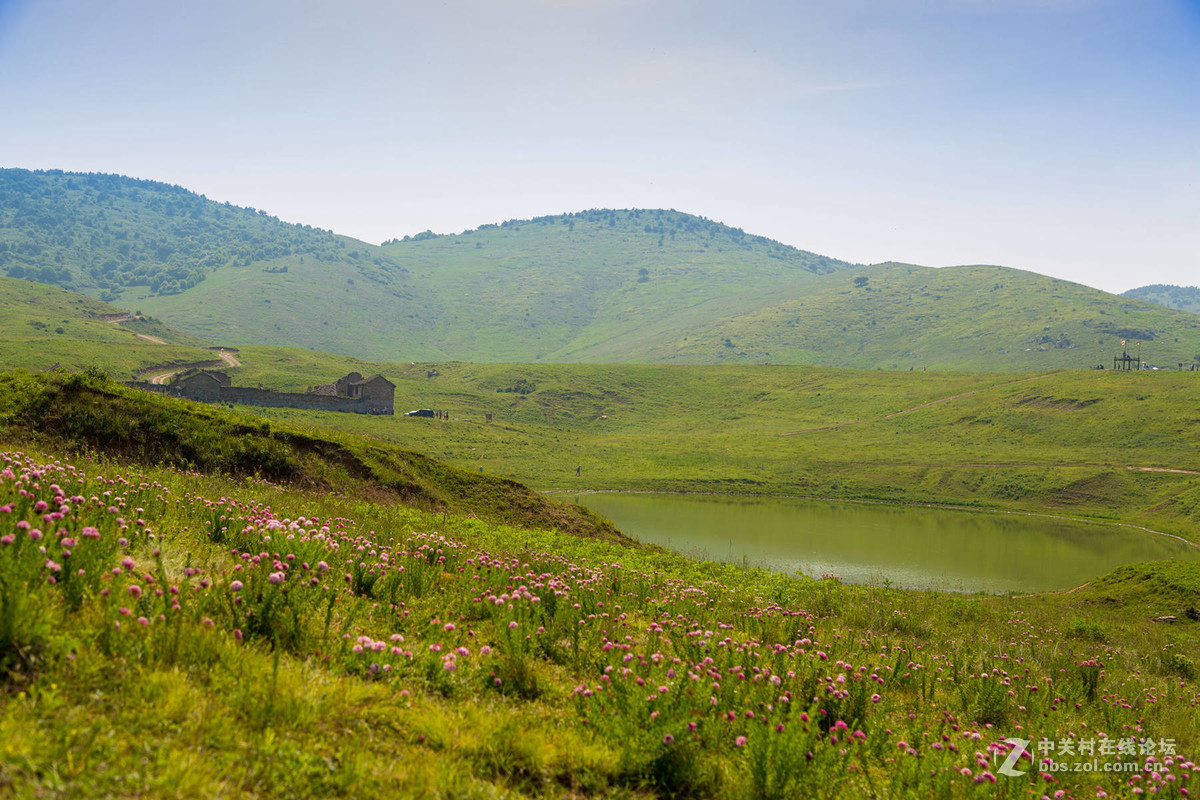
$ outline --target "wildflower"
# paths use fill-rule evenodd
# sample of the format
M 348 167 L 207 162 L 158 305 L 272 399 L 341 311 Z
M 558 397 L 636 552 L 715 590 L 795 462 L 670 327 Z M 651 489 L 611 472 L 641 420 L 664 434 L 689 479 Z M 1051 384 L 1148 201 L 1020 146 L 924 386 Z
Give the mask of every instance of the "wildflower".
M 238 580 L 235 580 L 230 583 L 230 590 L 233 592 L 240 592 L 244 587 L 242 582 Z
M 443 663 L 443 669 L 448 672 L 452 672 L 456 670 L 456 662 L 451 658 L 447 658 Z
M 47 559 L 45 563 L 45 569 L 52 572 L 56 572 L 61 571 L 61 565 L 53 561 L 54 560 Z
M 510 630 L 518 627 L 518 623 L 515 621 L 510 621 L 508 626 Z
M 748 740 L 746 736 L 738 736 L 735 741 L 735 745 L 740 748 L 745 746 Z
M 135 599 L 139 598 L 142 594 L 142 590 L 140 586 L 133 584 L 128 587 L 128 593 Z
M 666 734 L 663 738 L 664 744 L 670 744 L 674 742 L 674 737 L 670 734 Z
M 271 584 L 277 584 L 282 583 L 285 577 L 284 572 L 274 572 L 269 575 L 268 579 Z

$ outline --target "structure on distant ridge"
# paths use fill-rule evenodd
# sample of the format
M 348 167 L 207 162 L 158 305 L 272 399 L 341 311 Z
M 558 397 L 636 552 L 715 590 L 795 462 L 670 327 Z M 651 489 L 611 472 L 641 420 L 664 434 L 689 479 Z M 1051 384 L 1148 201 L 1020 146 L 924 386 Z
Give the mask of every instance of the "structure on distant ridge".
M 1142 368 L 1142 364 L 1140 356 L 1141 344 L 1140 340 L 1136 344 L 1138 350 L 1136 356 L 1132 356 L 1128 353 L 1126 340 L 1122 340 L 1123 353 L 1119 356 L 1114 356 L 1114 369 L 1118 370 L 1127 371 L 1135 370 L 1139 372 Z
M 270 389 L 232 386 L 231 378 L 224 372 L 205 369 L 192 369 L 179 374 L 166 386 L 158 386 L 137 381 L 129 385 L 172 396 L 204 402 L 226 403 L 388 415 L 394 414 L 394 384 L 379 374 L 365 379 L 360 373 L 352 372 L 333 383 L 311 387 L 304 393 L 277 392 Z

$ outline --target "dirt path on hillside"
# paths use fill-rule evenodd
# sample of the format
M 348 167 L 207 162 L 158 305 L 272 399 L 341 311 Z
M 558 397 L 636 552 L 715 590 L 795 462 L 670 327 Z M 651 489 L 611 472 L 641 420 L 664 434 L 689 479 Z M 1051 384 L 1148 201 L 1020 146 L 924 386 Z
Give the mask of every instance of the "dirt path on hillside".
M 243 365 L 232 352 L 225 350 L 219 350 L 218 355 L 229 367 L 238 367 Z
M 186 371 L 188 367 L 173 367 L 173 368 L 150 374 L 147 378 L 148 383 L 156 385 L 165 385 L 176 375 Z M 238 367 L 242 366 L 242 362 L 229 350 L 217 350 L 217 354 L 224 363 L 231 367 Z M 166 343 L 159 340 L 160 345 Z
M 132 314 L 126 313 L 115 315 L 103 315 L 98 318 L 102 321 L 111 324 L 118 325 L 123 322 L 139 319 Z M 135 333 L 136 337 L 149 342 L 160 345 L 165 345 L 168 343 L 157 337 L 140 333 Z
M 780 433 L 779 436 L 791 436 L 835 429 L 893 418 L 931 407 L 988 391 L 1009 386 L 1041 379 L 1056 373 L 1045 373 L 1038 375 L 1001 383 L 978 389 L 960 393 L 931 401 L 906 409 L 878 417 L 811 428 L 788 432 Z

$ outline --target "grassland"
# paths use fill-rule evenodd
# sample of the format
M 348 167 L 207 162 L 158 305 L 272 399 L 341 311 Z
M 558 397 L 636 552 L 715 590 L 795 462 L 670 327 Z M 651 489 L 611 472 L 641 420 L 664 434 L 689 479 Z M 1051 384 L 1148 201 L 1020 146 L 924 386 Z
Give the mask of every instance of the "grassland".
M 440 459 L 472 472 L 512 479 L 543 489 L 621 489 L 797 495 L 961 504 L 1094 516 L 1142 524 L 1193 538 L 1197 512 L 1197 373 L 1052 370 L 1024 375 L 943 371 L 870 371 L 794 366 L 504 365 L 449 363 L 388 364 L 293 349 L 248 346 L 240 351 L 245 366 L 231 371 L 237 383 L 298 391 L 352 371 L 382 373 L 397 384 L 397 408 L 430 407 L 448 411 L 457 422 L 444 422 L 249 408 L 248 412 L 324 434 L 328 428 L 365 435 Z M 152 365 L 211 359 L 211 351 L 193 346 L 202 342 L 151 320 L 114 324 L 102 321 L 118 309 L 58 289 L 5 279 L 6 314 L 0 342 L 7 364 L 40 370 L 59 362 L 73 371 L 95 365 L 122 379 Z M 157 344 L 135 335 L 128 326 L 168 344 Z
M 1031 374 L 861 371 L 809 367 L 580 365 L 376 364 L 284 349 L 246 348 L 237 381 L 300 389 L 353 369 L 367 374 L 379 371 L 397 384 L 397 407 L 447 409 L 455 422 L 284 410 L 252 410 L 265 418 L 368 435 L 416 449 L 464 468 L 510 477 L 543 489 L 605 489 L 778 494 L 978 505 L 1128 521 L 1195 539 L 1200 505 L 1200 381 L 1197 373 L 1074 370 Z
M 900 264 L 882 264 L 820 277 L 794 297 L 778 298 L 750 312 L 711 320 L 702 336 L 656 344 L 637 359 L 652 362 L 670 359 L 693 363 L 712 363 L 717 360 L 836 365 L 858 368 L 908 369 L 1033 370 L 1113 366 L 1113 356 L 1123 352 L 1122 339 L 1148 363 L 1171 369 L 1200 363 L 1200 317 L 1137 300 L 1124 300 L 1084 286 L 1028 272 L 992 266 L 963 266 L 938 269 Z
M 510 480 L 492 475 L 471 474 L 423 455 L 375 440 L 330 432 L 302 431 L 204 405 L 160 396 L 105 381 L 101 371 L 92 369 L 80 374 L 33 374 L 21 371 L 0 373 L 0 425 L 19 439 L 48 442 L 67 450 L 101 453 L 145 463 L 164 464 L 183 469 L 270 480 L 401 502 L 427 511 L 456 512 L 507 523 L 546 526 L 597 537 L 621 538 L 609 522 L 580 506 L 555 503 Z
M 1146 361 L 1164 367 L 1199 363 L 1200 316 L 1015 269 L 977 265 L 939 269 L 899 264 L 857 265 L 802 250 L 693 215 L 666 210 L 602 209 L 493 224 L 451 235 L 425 234 L 376 246 L 324 231 L 284 223 L 261 212 L 214 203 L 181 188 L 115 176 L 0 170 L 0 268 L 10 276 L 66 285 L 141 311 L 213 344 L 294 346 L 382 360 L 581 363 L 775 363 L 898 369 L 1038 370 L 1109 365 L 1122 340 L 1140 341 Z
M 69 371 L 78 371 L 97 364 L 119 377 L 131 378 L 136 371 L 158 365 L 211 360 L 214 356 L 199 339 L 170 329 L 155 320 L 145 318 L 108 323 L 105 318 L 120 314 L 122 310 L 84 295 L 55 287 L 11 278 L 0 278 L 0 363 L 6 367 L 42 371 L 58 365 Z M 166 343 L 162 345 L 137 335 L 153 336 Z
M 0 774 L 8 797 L 377 798 L 928 798 L 1133 796 L 1135 790 L 1175 799 L 1196 791 L 1198 615 L 1193 605 L 1200 588 L 1194 567 L 1167 563 L 1128 566 L 1080 592 L 1032 597 L 967 597 L 851 586 L 696 562 L 650 549 L 415 510 L 347 495 L 49 451 L 8 451 L 0 457 Z M 1001 771 L 1014 736 L 1030 743 L 1013 776 Z M 1163 612 L 1177 617 L 1175 625 L 1148 622 Z

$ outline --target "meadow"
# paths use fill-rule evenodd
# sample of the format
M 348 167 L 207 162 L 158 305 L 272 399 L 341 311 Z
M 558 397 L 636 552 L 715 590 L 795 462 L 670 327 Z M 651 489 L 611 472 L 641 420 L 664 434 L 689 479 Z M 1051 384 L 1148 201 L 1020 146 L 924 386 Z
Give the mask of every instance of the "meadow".
M 238 382 L 299 389 L 350 371 L 380 372 L 397 384 L 397 410 L 423 407 L 449 411 L 451 421 L 267 409 L 243 409 L 267 419 L 370 436 L 417 450 L 469 470 L 506 476 L 544 490 L 636 490 L 791 495 L 959 505 L 1044 512 L 1131 522 L 1195 539 L 1195 521 L 1200 509 L 1200 373 L 1067 370 L 1031 374 L 869 371 L 793 366 L 496 365 L 456 363 L 379 364 L 296 350 L 251 347 L 242 350 L 245 366 L 231 372 Z
M 1195 607 L 1200 575 L 1194 566 L 1153 564 L 1124 568 L 1078 593 L 1029 597 L 954 596 L 852 586 L 690 561 L 663 551 L 543 530 L 522 529 L 248 478 L 240 479 L 11 448 L 0 457 L 0 657 L 7 690 L 0 701 L 0 777 L 13 797 L 830 797 L 1187 797 L 1193 790 L 1198 733 Z M 1149 622 L 1164 612 L 1178 616 L 1176 625 Z M 1013 758 L 1011 737 L 1029 742 Z

